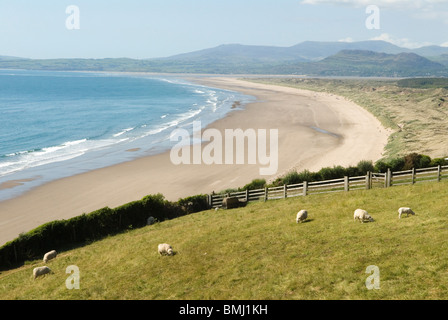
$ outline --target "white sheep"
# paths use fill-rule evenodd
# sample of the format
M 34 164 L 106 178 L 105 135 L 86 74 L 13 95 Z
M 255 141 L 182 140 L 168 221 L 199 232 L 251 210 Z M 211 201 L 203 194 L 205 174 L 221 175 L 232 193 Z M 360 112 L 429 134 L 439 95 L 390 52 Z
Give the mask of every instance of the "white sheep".
M 359 220 L 363 223 L 365 222 L 363 221 L 368 221 L 373 222 L 374 220 L 368 213 L 366 210 L 360 209 L 356 209 L 354 213 L 354 221 Z
M 54 250 L 51 251 L 46 253 L 44 256 L 43 260 L 45 263 L 52 259 L 56 258 L 57 254 L 58 253 Z
M 296 223 L 297 223 L 301 222 L 300 223 L 304 222 L 307 218 L 308 214 L 306 210 L 300 210 L 297 214 L 296 219 Z
M 159 244 L 158 247 L 158 251 L 160 255 L 167 255 L 172 256 L 173 254 L 173 250 L 171 246 L 171 245 L 164 243 L 166 244 Z
M 401 219 L 401 217 L 403 214 L 407 214 L 405 215 L 409 216 L 409 214 L 414 215 L 415 215 L 415 214 L 411 208 L 407 207 L 402 207 L 398 209 L 399 215 L 399 219 Z
M 50 268 L 46 267 L 48 266 L 45 266 L 41 267 L 37 267 L 33 269 L 33 273 L 34 279 L 35 279 L 40 276 L 42 276 L 51 272 Z

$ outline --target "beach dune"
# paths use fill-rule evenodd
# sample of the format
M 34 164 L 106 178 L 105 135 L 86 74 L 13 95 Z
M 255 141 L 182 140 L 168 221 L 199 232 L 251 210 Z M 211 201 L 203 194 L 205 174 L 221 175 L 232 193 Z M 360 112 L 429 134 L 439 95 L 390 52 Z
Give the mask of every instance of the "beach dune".
M 170 158 L 170 152 L 149 156 L 47 183 L 20 196 L 0 203 L 0 245 L 15 238 L 22 232 L 26 232 L 44 223 L 54 220 L 66 219 L 107 206 L 112 208 L 144 197 L 149 194 L 161 193 L 169 200 L 175 201 L 183 197 L 220 191 L 229 188 L 241 187 L 256 178 L 263 178 L 269 181 L 292 170 L 301 171 L 305 169 L 316 171 L 325 166 L 340 165 L 344 166 L 355 165 L 362 160 L 378 160 L 381 156 L 390 134 L 374 116 L 354 103 L 334 95 L 271 85 L 259 84 L 233 78 L 215 77 L 197 77 L 189 80 L 208 86 L 237 91 L 257 97 L 257 101 L 247 105 L 241 110 L 237 109 L 224 118 L 212 123 L 208 128 L 216 129 L 224 135 L 225 129 L 278 129 L 278 169 L 275 174 L 268 176 L 260 176 L 260 164 L 217 164 L 173 164 Z

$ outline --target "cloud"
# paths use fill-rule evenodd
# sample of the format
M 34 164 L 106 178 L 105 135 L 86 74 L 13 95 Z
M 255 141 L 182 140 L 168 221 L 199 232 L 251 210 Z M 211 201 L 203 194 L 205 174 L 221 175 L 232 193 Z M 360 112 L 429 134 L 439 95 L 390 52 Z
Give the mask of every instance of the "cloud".
M 381 8 L 398 8 L 402 9 L 409 8 L 418 9 L 431 8 L 435 5 L 440 4 L 448 4 L 448 0 L 378 0 L 374 1 L 370 0 L 302 0 L 301 3 L 304 4 L 315 5 L 326 4 L 347 6 L 358 7 L 365 7 L 374 4 Z
M 403 48 L 414 49 L 419 48 L 424 46 L 433 45 L 433 43 L 425 42 L 421 43 L 417 42 L 415 42 L 407 38 L 397 38 L 387 33 L 384 33 L 379 36 L 369 39 L 372 40 L 380 40 L 388 42 Z
M 446 43 L 443 43 L 439 46 L 444 47 L 448 47 L 448 42 L 444 42 Z
M 353 38 L 349 37 L 346 38 L 338 40 L 338 42 L 342 42 L 349 43 L 355 42 L 355 40 Z

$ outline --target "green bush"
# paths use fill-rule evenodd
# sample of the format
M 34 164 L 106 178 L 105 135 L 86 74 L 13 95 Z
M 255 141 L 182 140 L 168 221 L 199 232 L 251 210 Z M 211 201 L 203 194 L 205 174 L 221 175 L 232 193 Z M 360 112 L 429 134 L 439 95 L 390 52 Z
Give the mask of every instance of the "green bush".
M 384 161 L 383 160 L 379 160 L 375 163 L 374 172 L 384 173 L 387 172 L 388 169 L 390 169 L 390 165 Z
M 176 218 L 189 212 L 188 210 L 183 210 L 177 203 L 173 203 L 164 199 L 163 194 L 145 196 L 142 200 L 131 202 L 119 207 L 112 209 L 107 207 L 66 220 L 59 220 L 50 222 L 42 225 L 24 234 L 0 247 L 0 270 L 9 268 L 22 264 L 26 261 L 41 259 L 45 253 L 53 249 L 59 250 L 92 241 L 98 240 L 104 237 L 128 230 L 130 228 L 139 228 L 146 225 L 148 216 L 152 216 L 159 221 Z M 198 209 L 203 207 L 203 196 L 197 196 L 193 201 Z
M 429 167 L 435 167 L 441 165 L 439 166 L 443 166 L 448 165 L 448 161 L 443 158 L 434 158 L 433 160 L 432 158 L 430 165 L 429 163 Z
M 374 172 L 375 170 L 375 168 L 372 161 L 368 161 L 362 160 L 364 161 L 360 161 L 357 165 L 358 173 L 360 175 L 366 175 L 368 171 L 369 172 Z
M 283 185 L 289 185 L 301 183 L 303 182 L 301 175 L 296 171 L 292 171 L 288 173 L 281 179 Z
M 399 171 L 406 170 L 402 168 L 404 168 L 405 162 L 404 158 L 399 158 L 395 159 L 392 159 L 392 160 L 388 162 L 388 167 L 389 167 L 391 171 Z
M 346 169 L 341 166 L 334 166 L 333 168 L 329 167 L 322 168 L 318 173 L 319 174 L 321 178 L 320 180 L 330 180 L 334 179 L 343 178 L 345 175 L 346 177 Z
M 264 179 L 253 179 L 249 184 L 246 185 L 241 189 L 246 190 L 256 190 L 265 188 L 266 184 L 266 180 Z
M 430 165 L 432 161 L 432 160 L 429 156 L 425 155 L 422 155 L 420 160 L 419 163 L 419 168 L 425 168 L 430 167 Z
M 191 213 L 203 211 L 209 209 L 208 199 L 208 195 L 195 195 L 197 196 L 186 197 L 188 198 L 179 199 L 177 203 L 185 212 L 189 214 Z

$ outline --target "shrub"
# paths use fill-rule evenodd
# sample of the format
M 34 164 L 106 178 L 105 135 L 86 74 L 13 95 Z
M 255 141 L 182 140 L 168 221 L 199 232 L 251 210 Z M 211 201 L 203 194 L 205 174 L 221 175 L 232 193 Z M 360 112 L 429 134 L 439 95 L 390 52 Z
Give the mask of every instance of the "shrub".
M 16 265 L 22 264 L 26 261 L 41 259 L 44 254 L 53 249 L 58 250 L 68 247 L 72 247 L 77 243 L 79 244 L 100 239 L 104 237 L 122 232 L 130 228 L 138 228 L 146 225 L 148 216 L 152 216 L 159 221 L 175 218 L 188 213 L 188 210 L 183 210 L 177 203 L 173 203 L 164 199 L 163 194 L 145 196 L 142 200 L 131 202 L 119 207 L 111 209 L 107 207 L 66 220 L 59 220 L 50 222 L 40 226 L 24 234 L 0 247 L 0 270 Z M 193 209 L 203 205 L 204 196 L 197 196 L 185 201 L 193 202 L 195 205 Z
M 416 153 L 412 153 L 407 155 L 404 158 L 404 164 L 402 170 L 409 170 L 413 168 L 419 168 L 420 161 L 422 156 Z
M 432 159 L 431 164 L 430 162 L 429 167 L 442 166 L 448 165 L 448 161 L 443 158 L 434 158 L 436 159 Z
M 305 182 L 304 181 L 310 182 L 314 181 L 319 178 L 319 175 L 317 173 L 313 173 L 308 170 L 305 170 L 299 173 L 299 179 L 297 179 L 301 182 Z
M 384 161 L 382 160 L 378 160 L 375 164 L 375 172 L 383 173 L 387 172 L 388 169 L 390 169 L 390 165 Z
M 420 160 L 419 163 L 419 168 L 425 168 L 430 167 L 431 162 L 432 160 L 429 156 L 425 155 L 422 155 Z
M 333 168 L 327 167 L 323 168 L 318 172 L 321 178 L 321 180 L 330 180 L 334 179 L 343 178 L 346 174 L 346 170 L 341 166 L 334 166 Z
M 357 165 L 359 175 L 366 175 L 368 171 L 369 172 L 374 172 L 375 168 L 372 161 L 368 161 L 362 160 L 364 161 L 360 161 Z
M 392 170 L 390 171 L 397 171 L 406 170 L 402 168 L 404 168 L 405 162 L 404 158 L 399 158 L 395 159 L 393 159 L 388 163 L 388 167 Z
M 292 171 L 288 173 L 282 178 L 282 184 L 290 185 L 293 184 L 297 184 L 303 182 L 303 181 L 300 175 L 297 171 Z
M 243 190 L 252 190 L 263 189 L 266 185 L 266 180 L 264 179 L 254 179 L 248 184 L 243 187 Z
M 193 196 L 181 199 L 178 200 L 177 205 L 183 209 L 187 214 L 203 211 L 209 209 L 209 207 L 207 195 L 195 195 L 197 196 Z

